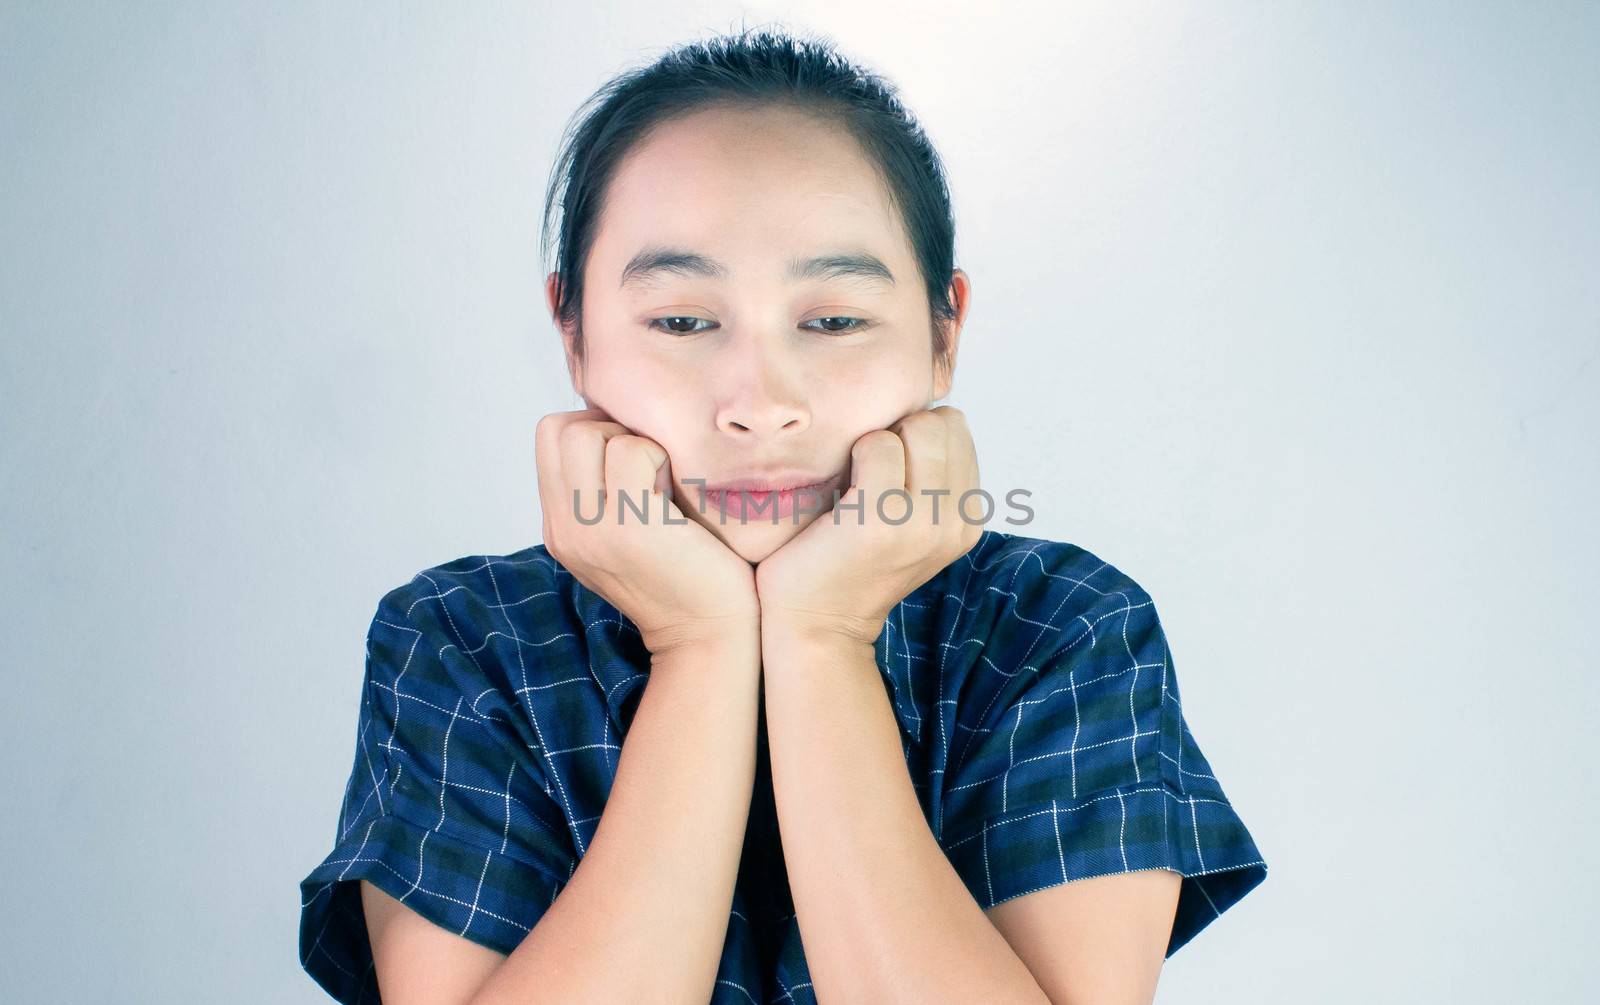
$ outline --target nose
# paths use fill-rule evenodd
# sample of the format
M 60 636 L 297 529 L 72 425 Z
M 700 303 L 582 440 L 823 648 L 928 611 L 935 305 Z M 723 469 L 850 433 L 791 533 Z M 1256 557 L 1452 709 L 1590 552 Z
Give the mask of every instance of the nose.
M 798 434 L 809 428 L 811 415 L 801 361 L 791 354 L 781 338 L 758 336 L 736 341 L 729 349 L 717 383 L 722 391 L 717 412 L 717 426 L 724 432 L 743 437 Z

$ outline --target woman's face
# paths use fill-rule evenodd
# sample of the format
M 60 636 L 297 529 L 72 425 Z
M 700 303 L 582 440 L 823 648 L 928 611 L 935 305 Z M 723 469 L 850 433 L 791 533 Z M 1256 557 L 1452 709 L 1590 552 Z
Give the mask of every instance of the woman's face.
M 848 134 L 793 111 L 716 109 L 671 122 L 648 137 L 625 158 L 611 182 L 585 273 L 583 316 L 586 358 L 567 353 L 577 393 L 625 426 L 660 443 L 669 455 L 675 503 L 749 562 L 760 562 L 824 512 L 850 484 L 851 446 L 859 436 L 927 407 L 948 393 L 959 331 L 969 303 L 967 277 L 958 269 L 951 279 L 959 317 L 949 336 L 950 369 L 933 365 L 929 304 L 909 240 L 869 164 Z M 752 494 L 741 522 L 737 494 L 723 507 L 689 480 L 702 479 L 708 489 L 747 479 L 785 487 L 825 481 L 814 496 L 793 495 L 795 514 L 779 511 L 779 495 Z M 555 275 L 546 280 L 553 312 Z

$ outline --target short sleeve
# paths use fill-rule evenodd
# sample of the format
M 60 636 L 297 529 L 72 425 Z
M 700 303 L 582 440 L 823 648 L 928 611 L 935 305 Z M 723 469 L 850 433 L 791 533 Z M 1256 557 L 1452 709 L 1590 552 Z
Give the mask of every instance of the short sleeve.
M 996 624 L 986 669 L 991 689 L 974 689 L 981 700 L 958 712 L 962 742 L 956 742 L 946 780 L 944 822 L 939 843 L 982 908 L 1080 878 L 1158 868 L 1172 869 L 1183 876 L 1168 957 L 1265 879 L 1267 867 L 1250 834 L 1207 763 L 1184 717 L 1171 654 L 1152 600 L 1130 580 L 1103 572 L 1096 576 L 1056 576 L 1094 598 L 1074 607 L 1064 596 Z
M 441 927 L 509 956 L 548 908 L 576 867 L 577 858 L 558 803 L 543 778 L 536 733 L 511 689 L 483 664 L 485 640 L 460 637 L 474 629 L 452 620 L 432 584 L 425 580 L 392 591 L 380 601 L 369 630 L 352 768 L 343 797 L 332 849 L 301 883 L 299 951 L 302 968 L 335 1000 L 347 1003 L 380 1001 L 357 880 L 366 879 Z

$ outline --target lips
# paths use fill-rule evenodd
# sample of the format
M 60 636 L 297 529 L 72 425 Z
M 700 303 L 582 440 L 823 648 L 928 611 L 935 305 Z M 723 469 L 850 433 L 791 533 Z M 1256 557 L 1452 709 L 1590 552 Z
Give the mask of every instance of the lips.
M 793 515 L 797 506 L 803 503 L 808 510 L 816 512 L 826 509 L 830 500 L 830 489 L 837 480 L 836 474 L 817 479 L 814 475 L 791 475 L 768 479 L 745 479 L 703 489 L 703 496 L 715 510 L 744 522 L 751 517 L 776 520 Z
M 782 472 L 772 475 L 742 478 L 729 481 L 705 485 L 706 491 L 723 492 L 751 492 L 760 493 L 776 491 L 788 491 L 800 488 L 813 488 L 822 487 L 833 480 L 833 475 L 790 472 Z

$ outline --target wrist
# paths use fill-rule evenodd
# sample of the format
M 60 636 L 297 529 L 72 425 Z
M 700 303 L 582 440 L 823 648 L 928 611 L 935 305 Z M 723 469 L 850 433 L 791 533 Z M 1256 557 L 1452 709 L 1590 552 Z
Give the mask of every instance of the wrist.
M 754 615 L 739 615 L 719 618 L 681 620 L 657 630 L 645 642 L 653 666 L 659 663 L 680 661 L 685 658 L 697 662 L 738 662 L 747 657 L 759 661 L 761 630 L 759 617 Z
M 883 620 L 820 615 L 804 612 L 764 609 L 761 621 L 761 644 L 764 660 L 769 662 L 793 649 L 828 649 L 848 651 L 863 649 L 870 653 L 883 629 Z

